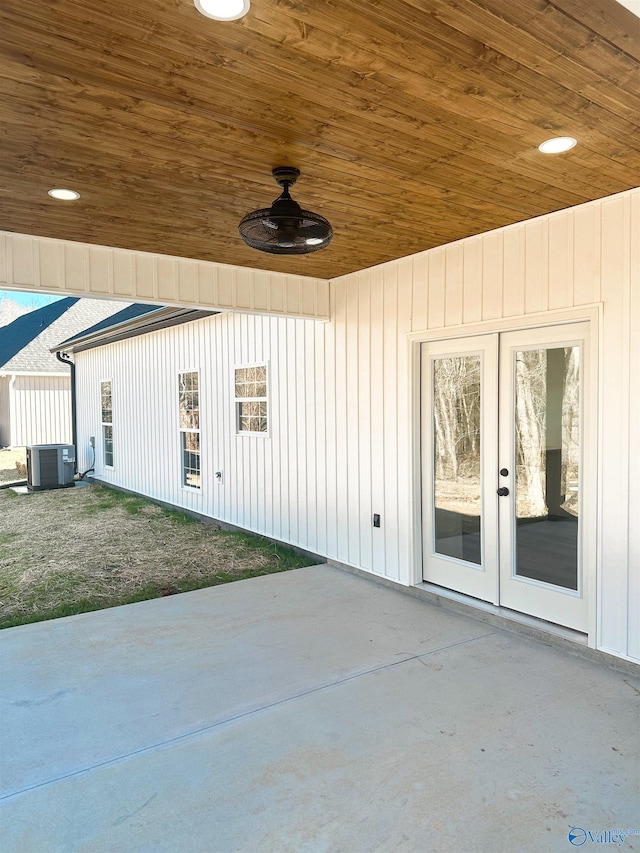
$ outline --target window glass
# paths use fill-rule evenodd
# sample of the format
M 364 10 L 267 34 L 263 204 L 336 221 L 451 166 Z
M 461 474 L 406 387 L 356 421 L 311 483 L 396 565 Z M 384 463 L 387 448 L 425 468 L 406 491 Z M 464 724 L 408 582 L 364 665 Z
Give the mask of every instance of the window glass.
M 237 431 L 243 433 L 268 433 L 267 369 L 267 365 L 255 365 L 257 366 L 235 368 L 235 388 Z
M 201 485 L 200 450 L 199 376 L 197 371 L 190 371 L 179 374 L 178 380 L 179 392 L 178 396 L 180 440 L 181 444 L 181 478 L 183 486 L 199 489 Z

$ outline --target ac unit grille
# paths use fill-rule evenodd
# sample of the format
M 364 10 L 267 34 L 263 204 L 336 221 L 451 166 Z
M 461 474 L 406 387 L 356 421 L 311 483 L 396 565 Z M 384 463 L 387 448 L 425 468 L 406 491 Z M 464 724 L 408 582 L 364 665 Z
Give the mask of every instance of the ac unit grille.
M 57 449 L 44 449 L 40 451 L 40 484 L 42 487 L 58 485 L 58 453 Z

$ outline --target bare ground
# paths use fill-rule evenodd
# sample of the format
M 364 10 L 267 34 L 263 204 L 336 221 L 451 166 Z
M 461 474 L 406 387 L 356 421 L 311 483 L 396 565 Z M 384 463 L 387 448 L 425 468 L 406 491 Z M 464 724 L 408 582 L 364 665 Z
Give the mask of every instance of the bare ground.
M 0 483 L 17 482 L 26 480 L 26 448 L 5 449 L 0 450 Z
M 66 615 L 184 591 L 310 564 L 309 560 L 284 547 L 255 536 L 227 532 L 179 513 L 166 510 L 144 499 L 94 485 L 20 495 L 10 490 L 0 490 L 0 627 Z

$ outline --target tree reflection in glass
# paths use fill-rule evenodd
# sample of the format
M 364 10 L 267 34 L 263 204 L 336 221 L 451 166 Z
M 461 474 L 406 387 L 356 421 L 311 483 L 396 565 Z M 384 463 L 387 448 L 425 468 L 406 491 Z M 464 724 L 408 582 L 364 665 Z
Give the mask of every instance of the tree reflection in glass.
M 436 553 L 478 564 L 482 563 L 481 548 L 481 361 L 479 354 L 434 359 L 433 366 L 434 498 L 434 540 Z

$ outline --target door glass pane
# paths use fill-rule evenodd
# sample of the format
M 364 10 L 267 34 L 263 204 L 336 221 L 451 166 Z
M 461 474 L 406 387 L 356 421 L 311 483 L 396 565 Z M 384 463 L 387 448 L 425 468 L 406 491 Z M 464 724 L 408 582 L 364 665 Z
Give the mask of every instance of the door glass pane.
M 460 559 L 472 563 L 481 564 L 481 497 L 480 466 L 481 441 L 480 430 L 481 360 L 479 355 L 436 358 L 433 363 L 434 502 L 434 549 L 436 553 Z
M 522 351 L 515 354 L 516 416 L 516 575 L 575 590 L 578 586 L 578 512 L 580 448 L 580 347 L 573 347 Z

